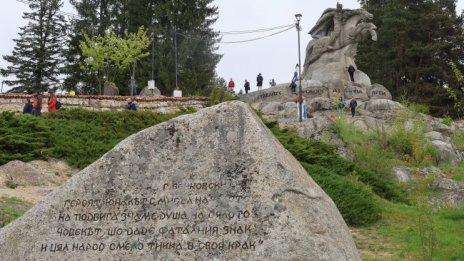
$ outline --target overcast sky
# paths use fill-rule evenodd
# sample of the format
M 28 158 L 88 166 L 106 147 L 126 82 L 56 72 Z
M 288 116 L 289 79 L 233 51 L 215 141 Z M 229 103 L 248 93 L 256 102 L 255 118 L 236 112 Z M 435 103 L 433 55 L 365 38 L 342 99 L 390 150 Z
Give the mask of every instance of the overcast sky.
M 233 77 L 238 89 L 243 89 L 243 84 L 245 79 L 251 82 L 251 90 L 256 90 L 256 77 L 258 73 L 262 73 L 264 80 L 264 88 L 270 87 L 268 83 L 273 77 L 277 83 L 290 82 L 295 66 L 298 61 L 298 43 L 297 32 L 294 28 L 282 33 L 256 41 L 232 44 L 221 44 L 218 52 L 224 56 L 217 67 L 217 75 L 228 80 Z M 295 24 L 295 14 L 302 14 L 301 23 L 302 28 L 301 35 L 301 58 L 303 64 L 306 45 L 311 39 L 308 32 L 326 8 L 332 8 L 336 6 L 337 0 L 314 1 L 300 0 L 216 0 L 215 5 L 219 6 L 219 18 L 214 26 L 215 30 L 223 32 L 260 29 Z M 11 54 L 14 44 L 13 39 L 18 37 L 19 27 L 27 24 L 22 18 L 23 12 L 28 11 L 28 5 L 14 0 L 1 0 L 2 4 L 0 10 L 0 55 Z M 277 30 L 256 34 L 234 35 L 223 35 L 222 42 L 232 42 L 246 40 L 266 36 L 281 30 Z M 345 8 L 355 9 L 360 7 L 357 0 L 339 0 Z M 76 13 L 67 2 L 63 11 Z M 459 0 L 457 9 L 459 13 L 464 5 L 464 0 Z M 4 68 L 7 63 L 0 57 L 0 67 Z M 3 91 L 7 90 L 8 86 L 4 85 Z M 0 80 L 5 79 L 0 75 Z

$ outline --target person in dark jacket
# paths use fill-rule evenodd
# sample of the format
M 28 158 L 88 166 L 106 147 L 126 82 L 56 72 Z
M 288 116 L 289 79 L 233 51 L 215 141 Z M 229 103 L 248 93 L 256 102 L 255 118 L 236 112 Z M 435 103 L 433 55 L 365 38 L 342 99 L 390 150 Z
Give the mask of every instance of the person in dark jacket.
M 250 91 L 250 84 L 246 79 L 245 82 L 244 87 L 246 94 Z
M 29 98 L 23 100 L 24 104 L 23 110 L 23 114 L 32 114 L 33 105 L 30 100 Z
M 138 110 L 135 104 L 132 100 L 131 98 L 127 98 L 127 100 L 126 100 L 128 104 L 127 109 L 135 111 L 139 111 Z
M 262 89 L 263 79 L 262 75 L 261 74 L 260 72 L 257 77 L 257 87 L 258 91 Z
M 350 101 L 349 105 L 351 110 L 352 116 L 353 118 L 355 114 L 355 110 L 357 106 L 357 102 L 355 98 L 354 98 Z
M 353 83 L 354 81 L 354 73 L 356 70 L 354 66 L 353 65 L 349 65 L 348 70 L 348 72 L 350 76 L 350 79 Z

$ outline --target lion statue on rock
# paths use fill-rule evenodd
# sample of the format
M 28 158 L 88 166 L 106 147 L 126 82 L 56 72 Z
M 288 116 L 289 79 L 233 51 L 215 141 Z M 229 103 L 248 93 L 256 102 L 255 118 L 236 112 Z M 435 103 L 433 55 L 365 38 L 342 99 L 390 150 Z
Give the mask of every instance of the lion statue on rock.
M 376 26 L 368 21 L 373 19 L 373 15 L 363 9 L 349 10 L 351 9 L 343 9 L 342 5 L 337 3 L 337 8 L 330 8 L 325 10 L 315 25 L 308 33 L 314 38 L 308 44 L 306 50 L 306 54 L 302 76 L 306 80 L 317 80 L 321 82 L 326 82 L 332 79 L 348 79 L 347 68 L 351 65 L 357 69 L 354 57 L 356 53 L 358 43 L 368 38 L 377 41 Z M 371 85 L 369 77 L 359 70 L 356 70 L 357 76 L 361 84 Z

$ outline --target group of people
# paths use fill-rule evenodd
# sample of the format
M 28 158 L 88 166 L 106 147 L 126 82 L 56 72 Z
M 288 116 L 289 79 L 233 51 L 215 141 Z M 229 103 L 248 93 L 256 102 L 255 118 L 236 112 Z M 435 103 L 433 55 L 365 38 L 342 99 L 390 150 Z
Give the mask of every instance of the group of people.
M 351 111 L 352 117 L 356 116 L 355 115 L 356 108 L 357 106 L 357 102 L 355 98 L 352 98 L 349 103 L 349 107 Z M 339 113 L 342 114 L 346 106 L 346 102 L 344 101 L 342 97 L 340 97 L 339 100 L 338 105 Z
M 306 102 L 307 97 L 306 97 L 302 95 L 299 95 L 295 96 L 295 102 L 297 106 L 297 112 L 298 120 L 300 117 L 300 110 L 302 114 L 301 117 L 303 119 L 308 119 L 313 117 L 312 113 L 313 109 L 316 110 L 320 108 L 318 108 L 308 109 Z M 352 98 L 348 104 L 349 108 L 350 108 L 352 117 L 354 117 L 356 112 L 357 102 L 355 98 Z M 338 109 L 340 114 L 343 114 L 346 107 L 346 103 L 341 96 L 339 99 L 338 105 Z
M 264 79 L 261 73 L 260 72 L 257 76 L 256 81 L 257 91 L 262 90 L 263 83 Z M 230 80 L 228 83 L 228 89 L 231 94 L 235 94 L 234 87 L 235 89 L 235 83 L 231 77 Z M 244 85 L 244 87 L 243 85 L 246 94 L 248 94 L 250 91 L 251 90 L 250 83 L 248 80 L 245 80 Z M 276 86 L 276 83 L 274 79 L 270 79 L 269 83 L 271 87 Z
M 27 98 L 23 100 L 24 105 L 23 108 L 23 114 L 31 114 L 35 116 L 41 116 L 42 112 L 44 96 L 41 92 L 36 92 L 33 96 L 31 102 L 31 98 Z M 57 99 L 56 95 L 53 91 L 49 91 L 48 93 L 47 108 L 49 112 L 55 111 L 61 108 L 61 103 Z M 138 111 L 137 107 L 135 103 L 131 98 L 127 98 L 127 110 Z
M 23 102 L 24 103 L 23 110 L 23 114 L 31 114 L 35 116 L 40 116 L 42 113 L 44 95 L 40 92 L 36 92 L 35 94 L 34 92 L 32 103 L 30 98 L 24 99 Z M 58 101 L 56 96 L 53 91 L 49 91 L 48 94 L 47 108 L 49 112 L 54 111 L 55 111 L 61 107 L 61 103 L 59 102 Z

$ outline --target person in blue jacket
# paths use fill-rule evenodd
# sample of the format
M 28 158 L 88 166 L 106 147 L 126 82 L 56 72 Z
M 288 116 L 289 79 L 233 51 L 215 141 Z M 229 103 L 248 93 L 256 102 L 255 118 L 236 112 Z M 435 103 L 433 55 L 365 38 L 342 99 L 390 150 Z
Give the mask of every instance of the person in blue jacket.
M 138 110 L 135 104 L 132 100 L 131 98 L 127 98 L 127 100 L 126 100 L 128 104 L 127 109 L 135 111 L 139 111 Z
M 33 105 L 28 97 L 27 99 L 23 100 L 24 104 L 23 110 L 23 114 L 32 114 Z

